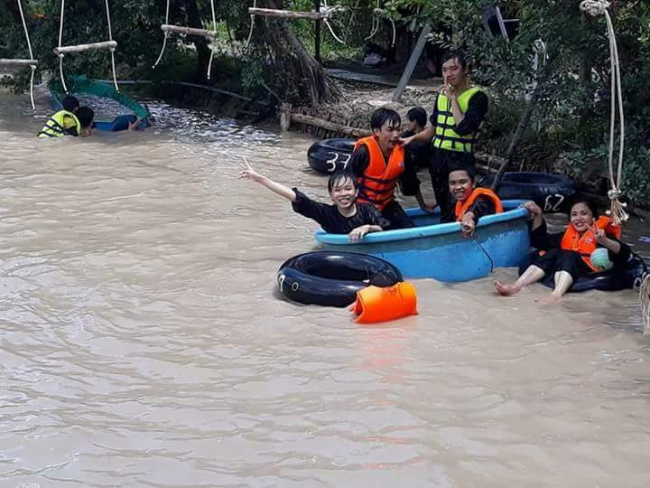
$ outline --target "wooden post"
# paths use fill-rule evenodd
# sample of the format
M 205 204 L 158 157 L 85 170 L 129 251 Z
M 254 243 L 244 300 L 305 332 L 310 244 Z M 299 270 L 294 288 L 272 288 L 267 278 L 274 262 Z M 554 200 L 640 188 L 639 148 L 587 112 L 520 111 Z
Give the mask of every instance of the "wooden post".
M 26 59 L 6 59 L 2 58 L 0 61 L 0 66 L 38 66 L 38 60 Z
M 164 24 L 161 26 L 161 30 L 165 32 L 173 32 L 187 35 L 200 36 L 214 38 L 218 37 L 218 34 L 215 32 L 210 30 L 202 29 L 180 26 Z
M 395 102 L 399 101 L 414 71 L 426 43 L 427 37 L 431 31 L 432 27 L 431 23 L 427 22 L 423 28 L 418 40 L 405 69 L 398 85 L 392 96 L 392 101 Z
M 315 35 L 314 44 L 315 60 L 321 63 L 320 47 L 321 35 L 321 21 L 316 19 L 315 24 Z M 314 0 L 314 8 L 316 12 L 319 12 L 321 7 L 321 0 Z
M 292 105 L 287 103 L 282 103 L 280 109 L 280 124 L 282 131 L 288 131 L 290 127 L 291 123 L 291 117 Z
M 114 49 L 118 46 L 116 41 L 106 41 L 102 42 L 93 43 L 58 47 L 53 50 L 56 55 L 65 54 L 81 52 L 90 50 L 109 49 Z

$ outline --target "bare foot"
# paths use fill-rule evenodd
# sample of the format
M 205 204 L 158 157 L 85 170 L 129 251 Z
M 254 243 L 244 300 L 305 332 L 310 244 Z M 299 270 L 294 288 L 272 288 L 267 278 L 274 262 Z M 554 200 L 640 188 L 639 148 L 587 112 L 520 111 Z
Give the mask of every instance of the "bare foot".
M 501 296 L 511 296 L 519 292 L 521 290 L 514 285 L 510 285 L 504 284 L 498 281 L 493 284 L 495 289 Z
M 535 298 L 535 302 L 538 303 L 542 304 L 547 305 L 553 304 L 560 300 L 561 296 L 551 294 L 548 296 L 543 298 L 539 298 L 539 297 Z

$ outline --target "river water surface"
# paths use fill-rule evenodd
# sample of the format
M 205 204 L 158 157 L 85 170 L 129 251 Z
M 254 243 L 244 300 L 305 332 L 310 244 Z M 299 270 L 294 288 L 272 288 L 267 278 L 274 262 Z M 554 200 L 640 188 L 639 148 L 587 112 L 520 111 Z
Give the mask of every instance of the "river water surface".
M 241 125 L 201 113 L 153 104 L 160 125 L 146 132 L 49 141 L 35 139 L 48 109 L 44 98 L 36 115 L 30 112 L 27 98 L 0 94 L 0 327 L 0 486 L 29 488 L 93 486 L 198 487 L 395 487 L 650 487 L 650 346 L 643 336 L 637 292 L 571 294 L 554 308 L 535 305 L 533 298 L 549 292 L 539 285 L 509 300 L 491 293 L 494 278 L 514 279 L 516 270 L 498 270 L 492 278 L 450 286 L 429 280 L 417 281 L 421 315 L 379 327 L 358 327 L 344 310 L 302 306 L 283 301 L 275 293 L 275 272 L 285 259 L 313 248 L 315 224 L 293 213 L 288 203 L 253 183 L 236 179 L 243 154 L 262 172 L 315 196 L 326 197 L 324 178 L 306 170 L 306 150 L 313 141 L 303 135 Z M 625 238 L 648 257 L 638 238 L 650 232 L 646 223 L 629 224 Z

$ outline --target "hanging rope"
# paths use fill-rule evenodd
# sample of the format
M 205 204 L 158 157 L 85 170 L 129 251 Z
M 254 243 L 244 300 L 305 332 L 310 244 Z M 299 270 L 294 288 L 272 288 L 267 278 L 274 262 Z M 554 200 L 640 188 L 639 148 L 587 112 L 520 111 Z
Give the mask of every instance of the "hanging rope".
M 183 28 L 176 26 L 171 26 L 169 23 L 170 7 L 171 0 L 167 0 L 165 18 L 165 23 L 162 27 L 164 34 L 163 44 L 159 55 L 152 67 L 154 70 L 162 60 L 167 44 L 168 39 L 171 34 L 172 30 L 179 31 L 186 35 L 189 34 L 202 36 L 207 39 L 212 38 L 213 43 L 217 36 L 216 12 L 215 7 L 214 0 L 211 0 L 211 4 L 212 24 L 213 28 L 210 36 L 205 29 Z M 212 44 L 210 57 L 208 65 L 206 78 L 210 81 L 212 66 L 215 54 L 214 44 Z
M 608 9 L 610 2 L 603 0 L 583 0 L 580 4 L 581 10 L 594 17 L 603 15 L 606 20 L 610 54 L 611 83 L 610 124 L 609 150 L 608 155 L 610 184 L 611 188 L 608 193 L 611 203 L 610 209 L 607 213 L 611 216 L 614 224 L 618 225 L 630 218 L 625 210 L 626 204 L 620 202 L 622 179 L 622 173 L 624 150 L 625 128 L 620 69 L 620 63 L 614 27 Z M 616 171 L 614 169 L 614 151 L 617 109 L 619 118 L 619 141 L 618 164 Z
M 642 310 L 643 319 L 644 323 L 644 335 L 650 335 L 650 273 L 646 275 L 646 276 L 640 288 L 640 298 Z
M 152 69 L 155 69 L 161 61 L 164 54 L 166 48 L 167 42 L 170 32 L 168 31 L 164 31 L 164 39 L 162 47 L 159 56 L 154 64 L 153 63 Z M 165 24 L 168 25 L 169 23 L 170 4 L 170 0 L 167 0 L 165 20 Z
M 102 48 L 100 47 L 106 48 L 109 43 L 114 44 L 109 47 L 111 55 L 111 62 L 114 85 L 116 91 L 119 92 L 119 88 L 116 75 L 115 50 L 116 45 L 113 40 L 109 4 L 109 0 L 105 0 L 105 6 L 108 28 L 109 39 L 108 43 L 97 43 L 93 45 L 86 45 L 78 46 L 75 51 Z M 61 11 L 60 18 L 59 41 L 57 53 L 59 58 L 59 67 L 61 82 L 65 92 L 68 93 L 68 89 L 65 80 L 63 68 L 63 61 L 65 54 L 61 51 L 64 47 L 62 42 L 63 36 L 64 20 L 65 4 L 65 0 L 61 0 Z
M 21 0 L 17 0 L 19 10 L 27 42 L 30 58 L 31 61 L 35 61 L 33 54 L 31 43 L 28 31 L 25 17 L 22 6 Z M 32 107 L 35 111 L 34 90 L 34 80 L 36 67 L 35 63 L 30 65 L 31 70 L 30 87 L 30 96 Z
M 254 29 L 255 23 L 255 16 L 256 15 L 252 14 L 250 16 L 251 22 L 249 34 L 246 43 L 243 50 L 247 51 L 249 47 L 252 37 Z M 257 0 L 253 0 L 253 8 L 257 8 Z
M 379 7 L 380 4 L 378 0 L 377 6 L 373 11 L 373 21 L 371 34 L 364 40 L 369 40 L 373 38 L 377 33 L 379 29 L 380 25 L 380 18 L 386 15 L 387 11 Z M 388 17 L 388 19 L 391 24 L 392 35 L 391 44 L 391 48 L 395 47 L 396 41 L 396 23 L 392 18 Z
M 333 13 L 340 12 L 346 10 L 346 8 L 338 5 L 331 7 L 327 6 L 327 0 L 324 0 L 324 6 L 320 10 L 321 12 L 326 13 Z M 346 43 L 336 35 L 328 19 L 323 19 L 325 24 L 334 39 L 341 44 L 346 45 Z

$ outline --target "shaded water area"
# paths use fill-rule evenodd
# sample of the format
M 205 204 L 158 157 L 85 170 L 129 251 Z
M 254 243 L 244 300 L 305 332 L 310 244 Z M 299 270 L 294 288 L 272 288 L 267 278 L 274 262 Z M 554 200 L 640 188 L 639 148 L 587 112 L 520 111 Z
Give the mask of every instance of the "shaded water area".
M 261 171 L 314 196 L 326 197 L 324 178 L 306 170 L 306 150 L 313 141 L 301 135 L 247 126 L 194 111 L 151 104 L 160 125 L 143 133 L 101 134 L 91 138 L 42 141 L 35 139 L 48 109 L 43 98 L 37 114 L 30 113 L 27 98 L 0 95 L 0 324 L 2 332 L 0 354 L 0 487 L 136 486 L 163 487 L 282 487 L 369 486 L 449 487 L 650 486 L 650 343 L 644 338 L 637 292 L 572 294 L 554 308 L 537 305 L 532 299 L 549 291 L 538 285 L 509 300 L 493 295 L 492 280 L 515 278 L 516 269 L 499 270 L 489 279 L 450 285 L 427 280 L 417 280 L 421 315 L 378 327 L 358 327 L 344 310 L 294 305 L 275 295 L 275 272 L 285 259 L 315 247 L 313 223 L 294 214 L 288 203 L 250 182 L 237 180 L 243 154 Z M 627 226 L 625 238 L 647 257 L 649 248 L 638 239 L 650 234 L 647 224 L 636 221 Z

